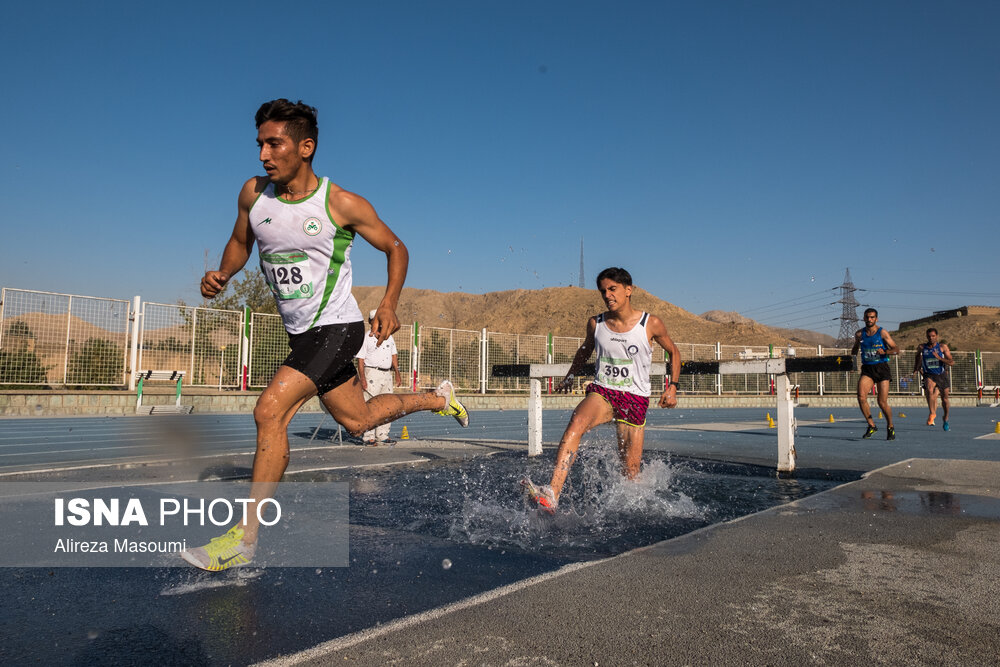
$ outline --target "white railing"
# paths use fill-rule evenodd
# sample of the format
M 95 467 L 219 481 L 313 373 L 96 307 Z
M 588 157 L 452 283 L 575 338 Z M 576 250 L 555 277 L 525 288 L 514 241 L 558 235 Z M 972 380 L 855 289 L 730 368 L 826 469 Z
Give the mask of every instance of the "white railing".
M 287 337 L 277 315 L 196 307 L 114 299 L 5 288 L 0 291 L 0 386 L 127 387 L 133 371 L 148 368 L 183 370 L 185 385 L 223 388 L 264 387 L 289 352 Z M 522 334 L 429 327 L 416 323 L 403 325 L 395 334 L 400 370 L 411 390 L 426 390 L 449 378 L 462 393 L 528 393 L 529 383 L 525 378 L 494 378 L 489 371 L 496 364 L 568 363 L 572 360 L 583 338 L 554 336 L 547 333 Z M 683 361 L 721 361 L 847 354 L 849 349 L 710 344 L 677 342 Z M 726 375 L 681 375 L 680 393 L 699 395 L 762 395 L 775 393 L 775 377 L 749 373 Z M 982 386 L 1000 386 L 1000 352 L 953 352 L 952 391 L 956 394 L 976 394 Z M 790 374 L 789 380 L 805 395 L 854 394 L 857 383 L 857 372 Z M 893 373 L 892 393 L 920 395 L 921 387 L 911 376 L 915 351 L 905 351 L 890 360 Z M 653 378 L 653 392 L 662 391 L 662 378 Z M 662 350 L 656 349 L 654 362 L 665 361 Z M 242 336 L 249 316 L 249 337 Z M 547 381 L 542 392 L 552 390 Z

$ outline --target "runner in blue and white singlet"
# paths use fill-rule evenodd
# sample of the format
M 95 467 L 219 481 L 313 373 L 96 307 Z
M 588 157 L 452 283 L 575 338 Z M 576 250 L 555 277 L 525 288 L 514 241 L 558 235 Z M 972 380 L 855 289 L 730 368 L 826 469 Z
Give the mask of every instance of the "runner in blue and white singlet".
M 856 331 L 854 344 L 851 352 L 852 356 L 861 353 L 861 366 L 857 388 L 857 398 L 861 411 L 867 422 L 867 429 L 861 438 L 868 439 L 878 430 L 871 415 L 868 397 L 874 387 L 877 391 L 877 402 L 887 421 L 887 441 L 895 440 L 895 435 L 892 412 L 888 402 L 889 387 L 891 380 L 891 373 L 888 361 L 890 355 L 898 355 L 899 350 L 889 333 L 877 325 L 878 313 L 874 308 L 868 308 L 864 313 L 865 328 Z
M 950 394 L 950 367 L 954 365 L 954 360 L 947 345 L 939 341 L 937 329 L 932 327 L 926 330 L 927 342 L 918 346 L 915 359 L 913 372 L 915 376 L 922 375 L 926 400 L 928 404 L 928 411 L 927 426 L 935 426 L 938 396 L 940 395 L 943 408 L 943 429 L 949 432 Z

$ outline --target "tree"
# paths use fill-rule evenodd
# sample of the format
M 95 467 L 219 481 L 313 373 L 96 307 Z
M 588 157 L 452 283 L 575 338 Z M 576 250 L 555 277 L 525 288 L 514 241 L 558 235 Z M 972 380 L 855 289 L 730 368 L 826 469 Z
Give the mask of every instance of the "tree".
M 34 334 L 25 321 L 21 320 L 14 320 L 8 329 L 7 335 L 25 338 L 35 338 Z
M 67 370 L 66 384 L 83 385 L 119 385 L 123 382 L 124 366 L 123 350 L 112 342 L 105 339 L 91 338 L 69 359 Z
M 41 363 L 38 357 L 34 352 L 22 351 L 12 351 L 0 350 L 0 385 L 7 384 L 32 384 L 43 385 L 47 383 L 47 370 Z
M 271 314 L 277 314 L 277 307 L 273 295 L 258 267 L 243 272 L 242 277 L 231 280 L 222 291 L 210 303 L 213 308 L 233 310 L 240 310 L 245 306 L 249 307 L 252 312 Z

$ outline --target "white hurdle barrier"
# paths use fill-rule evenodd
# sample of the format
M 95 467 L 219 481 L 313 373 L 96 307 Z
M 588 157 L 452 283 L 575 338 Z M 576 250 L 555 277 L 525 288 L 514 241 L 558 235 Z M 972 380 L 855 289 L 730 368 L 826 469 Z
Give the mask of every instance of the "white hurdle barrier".
M 795 430 L 793 387 L 787 373 L 798 372 L 830 372 L 854 370 L 854 357 L 841 356 L 700 362 L 687 362 L 682 365 L 681 374 L 764 374 L 776 376 L 775 389 L 778 441 L 777 471 L 782 472 L 794 472 L 796 455 L 794 442 Z M 509 364 L 493 366 L 492 375 L 496 377 L 514 377 L 529 378 L 528 415 L 528 456 L 536 456 L 542 453 L 542 406 L 541 391 L 543 378 L 563 378 L 569 371 L 571 363 L 555 364 Z M 665 376 L 667 368 L 664 362 L 653 362 L 651 366 L 651 376 Z M 592 367 L 582 374 L 593 374 Z

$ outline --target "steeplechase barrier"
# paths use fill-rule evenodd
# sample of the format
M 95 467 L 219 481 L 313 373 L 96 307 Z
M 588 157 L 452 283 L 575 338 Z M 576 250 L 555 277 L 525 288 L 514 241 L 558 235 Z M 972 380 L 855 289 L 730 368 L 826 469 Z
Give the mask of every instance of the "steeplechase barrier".
M 774 378 L 778 437 L 778 452 L 777 471 L 782 472 L 794 472 L 796 455 L 794 442 L 795 430 L 793 386 L 788 377 L 788 373 L 817 373 L 855 370 L 854 357 L 846 355 L 820 357 L 763 359 L 724 361 L 690 361 L 682 364 L 681 375 L 700 375 L 765 374 Z M 571 363 L 556 364 L 511 364 L 493 365 L 492 372 L 493 377 L 507 377 L 529 378 L 528 413 L 528 456 L 540 456 L 542 449 L 542 408 L 541 391 L 543 379 L 564 377 L 569 371 Z M 666 363 L 654 362 L 651 366 L 651 376 L 666 376 Z M 591 365 L 580 374 L 593 376 L 595 368 Z
M 136 373 L 135 377 L 138 382 L 137 391 L 136 413 L 145 415 L 162 414 L 188 414 L 192 411 L 193 406 L 181 404 L 182 386 L 185 370 L 144 370 Z M 144 385 L 145 381 L 163 381 L 176 382 L 175 405 L 142 406 Z

